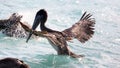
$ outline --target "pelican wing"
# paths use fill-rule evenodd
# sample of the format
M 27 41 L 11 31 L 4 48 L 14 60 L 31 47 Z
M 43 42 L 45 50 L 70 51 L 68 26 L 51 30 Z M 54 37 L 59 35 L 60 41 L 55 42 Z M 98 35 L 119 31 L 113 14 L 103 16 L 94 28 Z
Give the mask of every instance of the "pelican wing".
M 33 30 L 28 26 L 25 24 L 21 22 L 19 22 L 25 31 L 30 32 Z M 42 35 L 47 34 L 47 32 L 45 31 L 33 31 L 33 34 L 37 36 L 44 36 Z
M 24 29 L 24 30 L 29 32 L 32 31 L 30 27 L 25 24 L 21 22 L 19 22 Z
M 13 13 L 9 18 L 9 19 L 0 20 L 0 30 L 2 29 L 6 29 L 4 28 L 9 27 L 14 24 L 19 22 L 21 20 L 22 16 L 17 14 L 18 13 Z
M 89 13 L 90 14 L 86 14 L 86 11 L 82 16 L 80 20 L 76 23 L 74 25 L 73 24 L 71 28 L 65 29 L 66 30 L 62 31 L 63 35 L 64 33 L 66 37 L 70 37 L 78 39 L 81 43 L 84 43 L 90 39 L 94 33 L 94 26 L 95 22 L 94 18 L 91 18 L 92 15 Z
M 8 26 L 4 25 L 7 24 L 8 20 L 0 20 L 0 30 L 3 29 L 4 29 Z

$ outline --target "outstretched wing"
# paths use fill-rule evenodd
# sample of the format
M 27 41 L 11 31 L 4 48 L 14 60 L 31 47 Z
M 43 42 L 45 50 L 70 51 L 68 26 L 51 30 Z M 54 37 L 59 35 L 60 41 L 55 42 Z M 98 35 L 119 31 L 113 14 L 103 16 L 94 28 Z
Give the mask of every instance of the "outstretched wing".
M 17 14 L 18 13 L 13 13 L 9 18 L 9 19 L 0 20 L 0 30 L 2 29 L 6 29 L 4 28 L 9 27 L 14 24 L 19 22 L 21 20 L 22 16 Z
M 94 33 L 94 26 L 95 22 L 94 18 L 91 18 L 92 15 L 89 13 L 88 15 L 87 12 L 85 12 L 82 16 L 80 20 L 78 22 L 71 26 L 73 27 L 66 29 L 63 31 L 62 30 L 63 35 L 64 33 L 66 37 L 70 37 L 78 39 L 81 43 L 85 43 L 85 41 L 87 41 L 91 38 Z
M 3 29 L 4 29 L 8 26 L 4 25 L 7 24 L 8 20 L 0 20 L 0 30 Z

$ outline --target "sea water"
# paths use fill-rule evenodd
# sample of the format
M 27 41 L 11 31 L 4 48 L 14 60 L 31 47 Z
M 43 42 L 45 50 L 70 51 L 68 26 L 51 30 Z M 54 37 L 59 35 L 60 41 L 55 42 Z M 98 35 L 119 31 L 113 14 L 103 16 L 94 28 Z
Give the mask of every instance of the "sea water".
M 36 12 L 41 9 L 45 9 L 48 13 L 48 19 L 46 25 L 48 27 L 55 30 L 61 31 L 72 26 L 72 24 L 76 23 L 80 18 L 82 14 L 86 11 L 92 14 L 96 21 L 95 28 L 95 33 L 91 39 L 84 44 L 83 44 L 76 40 L 71 41 L 73 42 L 68 42 L 70 49 L 75 53 L 79 55 L 80 54 L 85 55 L 85 57 L 81 59 L 75 59 L 68 56 L 59 56 L 53 48 L 48 42 L 45 38 L 33 39 L 29 40 L 28 44 L 27 42 L 26 44 L 26 39 L 16 38 L 6 36 L 1 33 L 0 34 L 0 58 L 11 57 L 22 59 L 26 63 L 32 68 L 120 68 L 120 4 L 120 0 L 0 0 L 0 19 L 7 19 L 13 13 L 18 13 L 22 15 L 23 15 L 22 21 L 24 22 L 25 21 L 32 25 Z M 39 30 L 39 26 L 37 29 Z

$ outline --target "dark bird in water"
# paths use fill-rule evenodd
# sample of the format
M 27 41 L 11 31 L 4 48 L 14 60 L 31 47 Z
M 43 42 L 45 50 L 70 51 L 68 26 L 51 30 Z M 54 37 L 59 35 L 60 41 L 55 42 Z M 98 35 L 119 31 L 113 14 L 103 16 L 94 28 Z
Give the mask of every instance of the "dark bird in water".
M 0 59 L 0 68 L 31 68 L 21 60 L 20 60 L 16 58 L 3 58 L 5 59 Z
M 78 22 L 73 25 L 70 28 L 66 29 L 65 30 L 60 32 L 60 31 L 53 30 L 49 28 L 48 29 L 45 25 L 46 20 L 47 22 L 47 18 L 48 16 L 46 10 L 42 9 L 37 12 L 32 28 L 32 31 L 30 33 L 28 38 L 26 42 L 28 42 L 28 41 L 33 33 L 34 33 L 33 31 L 37 28 L 40 23 L 40 27 L 41 31 L 45 31 L 48 33 L 44 35 L 48 40 L 53 47 L 54 47 L 58 54 L 59 55 L 68 55 L 75 58 L 84 57 L 81 55 L 77 55 L 69 50 L 68 45 L 66 41 L 72 40 L 74 38 L 78 39 L 81 43 L 84 43 L 90 39 L 94 33 L 94 26 L 95 22 L 94 18 L 91 18 L 92 15 L 89 13 L 88 15 L 87 12 L 84 13 Z

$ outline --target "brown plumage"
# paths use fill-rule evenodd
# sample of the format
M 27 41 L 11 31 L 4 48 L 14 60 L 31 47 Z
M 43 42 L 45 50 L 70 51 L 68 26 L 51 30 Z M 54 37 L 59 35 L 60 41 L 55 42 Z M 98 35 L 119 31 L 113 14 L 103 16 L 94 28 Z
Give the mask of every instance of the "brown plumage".
M 20 23 L 22 16 L 16 13 L 13 13 L 8 19 L 0 20 L 0 31 L 4 34 L 11 37 L 23 38 L 27 38 L 29 34 L 28 32 L 24 30 L 24 29 L 21 25 Z M 28 25 L 26 26 L 30 28 L 29 24 L 27 24 L 27 22 L 25 22 L 23 23 Z M 34 38 L 36 38 L 36 36 L 31 36 Z
M 43 34 L 43 36 L 47 38 L 50 43 L 54 48 L 57 52 L 59 56 L 60 55 L 68 55 L 75 58 L 84 57 L 81 55 L 77 55 L 70 51 L 70 48 L 69 50 L 68 45 L 66 41 L 71 40 L 74 38 L 78 39 L 80 42 L 84 43 L 84 42 L 89 40 L 92 36 L 94 33 L 94 28 L 95 20 L 90 17 L 93 15 L 89 14 L 86 14 L 86 12 L 82 15 L 81 19 L 71 27 L 67 29 L 66 29 L 63 31 L 62 32 L 54 30 L 51 29 L 46 27 L 45 24 L 45 23 L 47 20 L 47 16 L 48 16 L 46 11 L 43 9 L 42 9 L 38 11 L 35 18 L 32 28 L 32 30 L 31 30 L 28 38 L 26 42 L 28 42 L 28 41 L 30 38 L 33 33 L 34 35 L 34 32 L 38 25 L 40 24 L 40 27 L 41 31 L 47 31 L 47 34 Z
M 28 27 L 26 26 L 28 25 L 26 25 L 21 22 L 22 27 L 27 31 L 30 32 L 32 32 L 34 35 L 42 37 L 46 37 L 47 38 L 49 42 L 57 52 L 58 55 L 68 55 L 74 58 L 79 58 L 84 56 L 82 55 L 77 55 L 69 50 L 68 44 L 67 43 L 65 39 L 61 34 L 55 33 L 51 33 L 44 31 L 37 31 L 33 30 Z
M 76 23 L 74 25 L 73 24 L 71 28 L 66 29 L 63 31 L 61 32 L 65 34 L 65 36 L 78 39 L 81 43 L 83 43 L 87 41 L 91 38 L 94 33 L 94 28 L 95 20 L 92 18 L 90 17 L 93 15 L 89 14 L 86 14 L 86 11 L 82 16 L 80 20 Z

